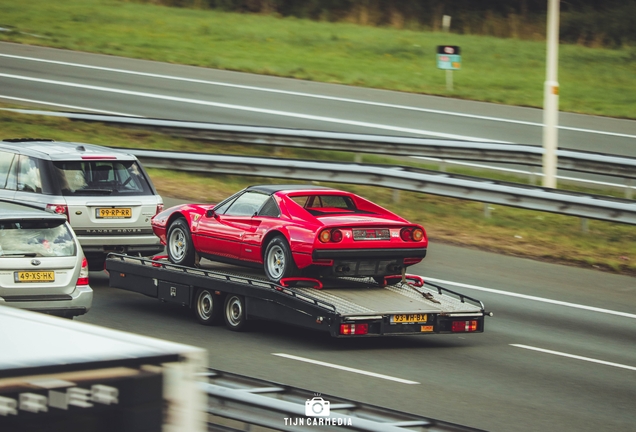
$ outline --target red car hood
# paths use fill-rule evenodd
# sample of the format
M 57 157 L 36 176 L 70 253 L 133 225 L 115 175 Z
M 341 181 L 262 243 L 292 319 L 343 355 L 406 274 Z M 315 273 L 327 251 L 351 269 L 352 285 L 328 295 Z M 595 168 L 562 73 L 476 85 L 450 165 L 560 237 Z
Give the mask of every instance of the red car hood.
M 326 226 L 338 226 L 342 227 L 347 226 L 351 227 L 356 226 L 382 226 L 386 227 L 397 226 L 403 226 L 410 223 L 401 219 L 390 219 L 381 215 L 366 215 L 356 214 L 354 215 L 348 215 L 316 216 L 317 219 Z

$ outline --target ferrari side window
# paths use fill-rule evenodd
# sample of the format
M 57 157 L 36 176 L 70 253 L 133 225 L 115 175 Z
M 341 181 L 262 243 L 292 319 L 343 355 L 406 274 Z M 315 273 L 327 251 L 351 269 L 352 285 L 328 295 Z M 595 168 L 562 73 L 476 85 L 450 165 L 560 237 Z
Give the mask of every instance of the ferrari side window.
M 269 196 L 258 192 L 250 192 L 248 191 L 240 196 L 233 202 L 225 213 L 226 215 L 235 216 L 250 216 L 255 215 Z
M 260 210 L 258 214 L 259 216 L 280 217 L 280 211 L 274 199 L 271 196 L 263 205 Z

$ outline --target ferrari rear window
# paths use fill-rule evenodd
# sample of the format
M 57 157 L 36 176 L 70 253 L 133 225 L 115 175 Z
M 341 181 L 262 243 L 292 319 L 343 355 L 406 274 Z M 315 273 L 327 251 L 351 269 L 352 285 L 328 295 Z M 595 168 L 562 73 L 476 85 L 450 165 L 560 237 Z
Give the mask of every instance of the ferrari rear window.
M 353 200 L 351 197 L 344 195 L 298 195 L 289 197 L 298 204 L 314 215 L 341 213 L 355 213 L 362 212 L 357 209 Z
M 63 221 L 35 220 L 21 220 L 17 221 L 0 221 L 0 259 L 16 257 L 51 257 L 72 256 L 76 255 L 76 245 L 68 227 Z

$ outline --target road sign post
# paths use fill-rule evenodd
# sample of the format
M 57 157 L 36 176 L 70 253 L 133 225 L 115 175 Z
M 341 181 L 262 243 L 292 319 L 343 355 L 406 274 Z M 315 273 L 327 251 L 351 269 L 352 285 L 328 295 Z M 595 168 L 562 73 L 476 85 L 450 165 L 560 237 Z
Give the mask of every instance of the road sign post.
M 446 70 L 446 86 L 449 91 L 453 91 L 453 80 L 452 71 L 461 69 L 461 61 L 460 48 L 457 46 L 437 46 L 437 66 L 439 69 Z

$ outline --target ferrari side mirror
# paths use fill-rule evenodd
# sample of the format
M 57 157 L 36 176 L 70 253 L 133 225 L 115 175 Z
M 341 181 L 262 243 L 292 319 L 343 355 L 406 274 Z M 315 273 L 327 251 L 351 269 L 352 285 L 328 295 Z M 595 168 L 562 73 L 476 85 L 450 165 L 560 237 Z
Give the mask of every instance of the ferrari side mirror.
M 210 218 L 212 217 L 216 217 L 216 213 L 215 213 L 214 209 L 208 209 L 206 212 L 206 217 Z

